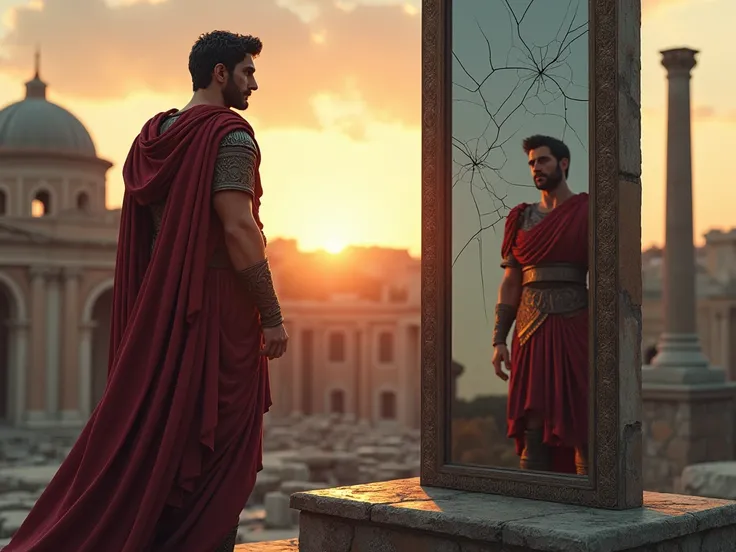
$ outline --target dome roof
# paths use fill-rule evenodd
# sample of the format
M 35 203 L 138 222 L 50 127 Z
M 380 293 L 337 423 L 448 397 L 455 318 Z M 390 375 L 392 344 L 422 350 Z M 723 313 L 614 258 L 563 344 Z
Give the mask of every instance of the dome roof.
M 35 78 L 26 83 L 26 98 L 0 110 L 0 151 L 5 149 L 38 151 L 58 153 L 69 153 L 91 157 L 96 157 L 96 149 L 89 133 L 82 123 L 70 112 L 46 99 L 46 84 L 40 79 L 37 66 Z

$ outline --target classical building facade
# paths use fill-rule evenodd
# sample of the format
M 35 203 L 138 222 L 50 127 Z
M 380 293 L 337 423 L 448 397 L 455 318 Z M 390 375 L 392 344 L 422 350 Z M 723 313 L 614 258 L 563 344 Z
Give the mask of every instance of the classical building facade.
M 46 99 L 46 86 L 37 72 L 26 85 L 26 98 L 0 110 L 0 418 L 10 425 L 36 427 L 80 426 L 105 392 L 113 278 L 120 211 L 106 209 L 106 175 L 112 164 L 98 156 L 89 132 L 73 114 Z M 295 413 L 349 413 L 371 421 L 419 425 L 419 262 L 402 251 L 378 251 L 373 262 L 358 263 L 366 276 L 383 282 L 380 294 L 368 299 L 357 294 L 333 293 L 316 298 L 282 296 L 291 341 L 289 352 L 272 366 L 273 416 Z M 298 253 L 295 242 L 274 240 L 268 245 L 278 289 L 280 268 Z

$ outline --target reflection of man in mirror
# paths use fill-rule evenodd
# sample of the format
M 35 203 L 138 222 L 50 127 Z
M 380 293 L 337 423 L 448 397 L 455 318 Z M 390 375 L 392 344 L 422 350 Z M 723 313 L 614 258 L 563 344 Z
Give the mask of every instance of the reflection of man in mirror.
M 572 193 L 567 183 L 570 164 L 570 151 L 562 141 L 551 137 L 536 135 L 523 140 L 523 145 L 535 184 L 541 195 L 539 203 L 518 205 L 508 213 L 502 247 L 502 267 L 505 271 L 499 291 L 493 340 L 493 363 L 497 376 L 509 381 L 508 420 L 508 436 L 515 439 L 522 469 L 587 474 L 588 410 L 588 323 L 587 296 L 588 244 L 588 193 Z M 515 320 L 511 354 L 507 350 L 506 339 Z

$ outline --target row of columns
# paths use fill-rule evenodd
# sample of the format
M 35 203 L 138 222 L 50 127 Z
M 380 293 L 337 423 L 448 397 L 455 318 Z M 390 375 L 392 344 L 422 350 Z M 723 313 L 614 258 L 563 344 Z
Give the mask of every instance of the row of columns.
M 30 343 L 27 385 L 16 387 L 23 398 L 24 406 L 15 408 L 16 423 L 25 423 L 30 426 L 65 425 L 79 425 L 87 419 L 91 411 L 92 335 L 94 324 L 84 321 L 80 324 L 79 293 L 82 270 L 72 267 L 61 268 L 37 266 L 30 268 L 31 286 L 30 309 Z M 20 362 L 16 371 L 20 377 L 27 372 Z

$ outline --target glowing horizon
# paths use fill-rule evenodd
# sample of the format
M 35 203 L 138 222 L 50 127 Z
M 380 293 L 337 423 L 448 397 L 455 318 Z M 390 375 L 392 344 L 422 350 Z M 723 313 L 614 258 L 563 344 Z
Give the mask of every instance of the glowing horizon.
M 99 9 L 86 11 L 81 0 L 0 0 L 3 25 L 0 35 L 0 106 L 23 99 L 25 82 L 32 77 L 35 46 L 42 46 L 41 76 L 49 85 L 48 98 L 75 114 L 92 134 L 99 156 L 115 163 L 108 175 L 107 207 L 119 208 L 122 195 L 121 170 L 131 142 L 146 120 L 156 113 L 188 102 L 191 90 L 185 56 L 201 29 L 227 28 L 235 15 L 248 15 L 252 31 L 264 39 L 264 53 L 256 60 L 260 86 L 247 113 L 263 152 L 262 177 L 264 188 L 262 215 L 267 236 L 299 237 L 300 249 L 338 251 L 352 245 L 407 249 L 415 256 L 421 251 L 421 53 L 420 0 L 359 0 L 349 8 L 329 3 L 263 1 L 247 8 L 235 0 L 213 0 L 213 9 L 198 14 L 180 7 L 179 0 L 100 1 Z M 684 43 L 701 51 L 693 76 L 693 160 L 695 243 L 701 246 L 706 230 L 735 226 L 730 206 L 736 199 L 736 191 L 720 171 L 722 148 L 736 136 L 736 108 L 728 92 L 736 77 L 721 69 L 731 61 L 717 39 L 728 32 L 727 21 L 736 17 L 736 4 L 727 0 L 643 0 L 642 47 L 642 126 L 643 184 L 642 249 L 663 244 L 666 131 L 666 77 L 658 51 Z M 163 21 L 168 29 L 164 42 L 158 33 Z M 293 63 L 297 51 L 300 63 Z

